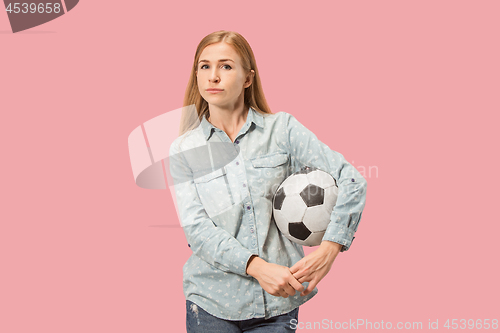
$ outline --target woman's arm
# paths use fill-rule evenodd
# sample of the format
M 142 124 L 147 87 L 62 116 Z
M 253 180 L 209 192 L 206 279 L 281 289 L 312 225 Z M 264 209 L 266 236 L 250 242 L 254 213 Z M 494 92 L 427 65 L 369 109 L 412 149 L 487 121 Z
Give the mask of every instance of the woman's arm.
M 305 165 L 318 168 L 331 174 L 336 181 L 338 189 L 338 198 L 330 218 L 330 222 L 324 235 L 323 240 L 318 249 L 303 258 L 290 268 L 291 273 L 301 283 L 305 281 L 309 282 L 308 288 L 300 294 L 304 296 L 312 292 L 316 285 L 329 271 L 338 253 L 349 249 L 354 238 L 354 234 L 357 230 L 365 203 L 367 183 L 364 177 L 350 164 L 346 161 L 342 154 L 332 150 L 290 114 L 284 113 L 285 119 L 283 132 L 286 136 L 282 142 L 286 142 L 292 161 L 292 165 L 296 170 Z
M 284 127 L 283 132 L 285 136 L 282 141 L 286 144 L 286 148 L 291 156 L 292 166 L 295 171 L 306 165 L 315 167 L 332 175 L 336 182 L 338 189 L 338 196 L 336 204 L 332 212 L 330 222 L 324 235 L 323 240 L 334 242 L 343 245 L 340 252 L 347 251 L 351 245 L 360 221 L 361 215 L 365 205 L 367 182 L 357 169 L 345 160 L 342 154 L 332 150 L 325 144 L 317 139 L 315 134 L 302 125 L 295 117 L 290 114 L 283 112 L 284 119 L 283 124 Z
M 184 154 L 178 150 L 177 140 L 170 146 L 169 159 L 170 173 L 173 179 L 175 192 L 181 225 L 183 228 L 187 241 L 193 253 L 206 262 L 219 269 L 226 272 L 232 272 L 246 277 L 250 276 L 246 272 L 247 263 L 253 253 L 245 247 L 225 229 L 216 226 L 205 210 L 198 195 L 191 168 L 189 166 Z

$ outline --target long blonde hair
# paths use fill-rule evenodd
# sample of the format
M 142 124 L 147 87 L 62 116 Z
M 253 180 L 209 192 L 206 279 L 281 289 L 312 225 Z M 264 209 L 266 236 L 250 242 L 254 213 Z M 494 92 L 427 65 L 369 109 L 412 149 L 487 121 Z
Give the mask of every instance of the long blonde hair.
M 258 70 L 253 52 L 249 44 L 243 36 L 236 32 L 221 30 L 212 33 L 203 38 L 198 45 L 194 58 L 193 66 L 188 84 L 185 93 L 183 104 L 184 107 L 182 112 L 179 132 L 179 136 L 196 127 L 201 121 L 205 115 L 209 113 L 208 103 L 204 100 L 199 92 L 196 75 L 197 66 L 201 54 L 205 47 L 209 45 L 221 42 L 225 42 L 232 46 L 239 55 L 241 59 L 243 69 L 248 73 L 252 68 L 255 72 L 252 84 L 244 90 L 244 103 L 247 108 L 251 107 L 258 112 L 266 114 L 272 113 L 268 105 L 264 95 Z M 188 112 L 189 108 L 185 108 L 191 105 L 195 105 L 198 120 L 193 112 Z

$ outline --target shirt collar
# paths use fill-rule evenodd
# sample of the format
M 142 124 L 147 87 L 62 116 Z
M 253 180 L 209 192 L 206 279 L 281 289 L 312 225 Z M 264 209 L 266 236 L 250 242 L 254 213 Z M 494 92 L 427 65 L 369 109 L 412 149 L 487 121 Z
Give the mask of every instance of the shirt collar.
M 245 132 L 249 128 L 252 122 L 258 126 L 264 129 L 264 122 L 263 115 L 256 111 L 250 106 L 246 121 L 242 128 Z M 200 124 L 202 128 L 204 135 L 205 139 L 208 141 L 214 130 L 219 130 L 209 122 L 206 118 L 206 113 Z

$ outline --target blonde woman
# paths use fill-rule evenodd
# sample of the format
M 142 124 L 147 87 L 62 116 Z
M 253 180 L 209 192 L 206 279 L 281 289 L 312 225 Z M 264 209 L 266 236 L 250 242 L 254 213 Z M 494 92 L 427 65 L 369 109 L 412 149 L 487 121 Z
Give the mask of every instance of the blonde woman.
M 364 207 L 367 183 L 360 173 L 337 152 L 330 149 L 290 114 L 285 112 L 272 113 L 265 99 L 254 55 L 248 42 L 238 33 L 229 31 L 217 31 L 203 38 L 196 51 L 190 79 L 185 94 L 184 106 L 195 106 L 195 115 L 184 112 L 179 135 L 170 148 L 170 171 L 174 180 L 179 215 L 188 244 L 193 253 L 184 266 L 183 282 L 187 313 L 186 322 L 188 332 L 294 332 L 298 324 L 298 308 L 317 293 L 316 285 L 329 271 L 338 253 L 349 250 Z M 284 237 L 276 227 L 272 214 L 272 198 L 279 184 L 288 176 L 306 165 L 328 172 L 335 178 L 339 190 L 337 203 L 331 216 L 331 221 L 319 247 L 305 258 L 302 247 Z

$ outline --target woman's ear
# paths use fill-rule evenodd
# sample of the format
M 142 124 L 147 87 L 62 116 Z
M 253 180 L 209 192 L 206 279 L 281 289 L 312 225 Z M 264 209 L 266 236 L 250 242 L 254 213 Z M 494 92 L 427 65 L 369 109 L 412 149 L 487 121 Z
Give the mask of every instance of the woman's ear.
M 247 78 L 245 84 L 245 88 L 249 87 L 252 84 L 254 76 L 255 76 L 255 72 L 252 68 L 247 76 Z

